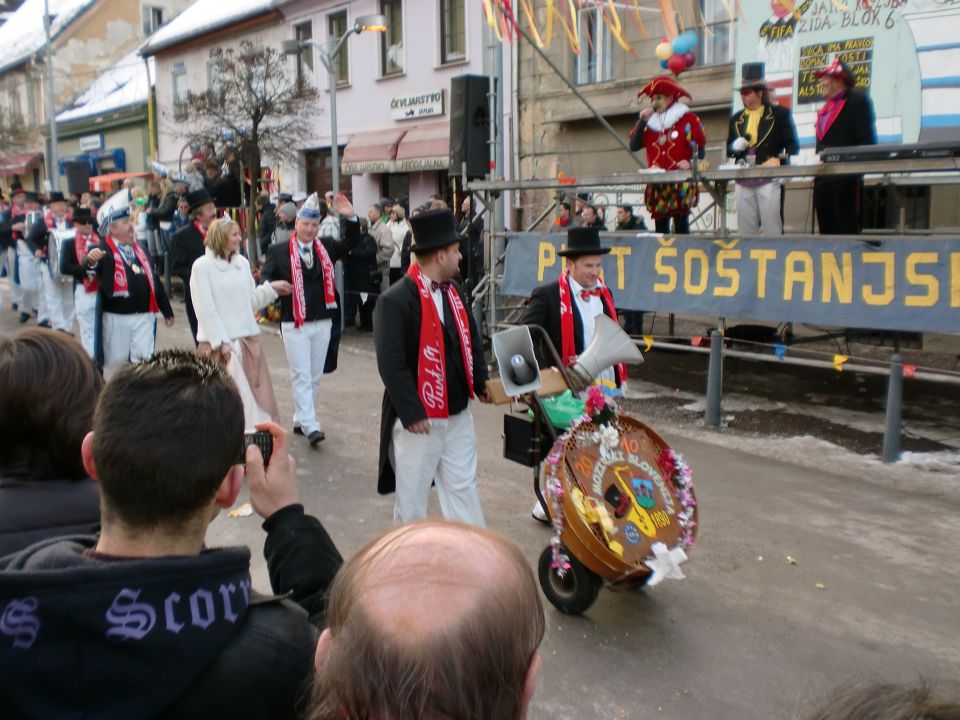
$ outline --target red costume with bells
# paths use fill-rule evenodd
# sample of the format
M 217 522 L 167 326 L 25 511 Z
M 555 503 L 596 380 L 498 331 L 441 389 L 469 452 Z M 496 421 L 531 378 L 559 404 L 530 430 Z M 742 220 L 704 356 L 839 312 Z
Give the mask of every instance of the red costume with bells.
M 637 151 L 642 145 L 645 149 L 649 167 L 667 170 L 679 170 L 681 161 L 691 162 L 695 152 L 701 157 L 706 140 L 701 121 L 679 98 L 690 96 L 677 81 L 664 75 L 653 79 L 638 93 L 638 97 L 646 95 L 651 97 L 658 94 L 671 98 L 670 105 L 661 112 L 655 112 L 647 118 L 641 117 L 630 134 L 630 148 Z M 696 183 L 688 181 L 677 183 L 648 184 L 645 190 L 645 204 L 654 220 L 676 216 L 685 216 L 698 204 L 699 194 Z

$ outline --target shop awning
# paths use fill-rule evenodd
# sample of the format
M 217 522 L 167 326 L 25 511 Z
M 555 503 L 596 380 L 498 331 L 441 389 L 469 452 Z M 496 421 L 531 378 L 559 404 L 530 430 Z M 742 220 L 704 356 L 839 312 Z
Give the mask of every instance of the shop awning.
M 96 192 L 109 191 L 113 182 L 121 182 L 128 178 L 138 178 L 153 177 L 153 172 L 117 172 L 97 176 L 89 177 L 89 190 Z
M 387 130 L 363 133 L 358 133 L 352 136 L 345 147 L 342 159 L 341 169 L 344 174 L 382 173 L 395 172 L 395 162 L 400 142 L 407 132 L 407 128 L 392 128 Z
M 403 137 L 396 155 L 396 172 L 410 172 L 430 170 L 446 170 L 449 166 L 449 153 L 450 131 L 449 123 L 435 123 L 427 125 L 421 125 L 411 128 Z
M 0 158 L 0 175 L 19 175 L 26 174 L 32 166 L 41 162 L 43 158 L 43 153 L 26 153 Z

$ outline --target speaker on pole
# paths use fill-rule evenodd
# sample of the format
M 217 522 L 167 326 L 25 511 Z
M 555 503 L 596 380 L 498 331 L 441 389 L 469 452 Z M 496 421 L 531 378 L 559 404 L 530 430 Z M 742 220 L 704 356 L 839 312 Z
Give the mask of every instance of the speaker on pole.
M 66 176 L 68 193 L 78 195 L 89 191 L 90 167 L 88 163 L 83 161 L 68 161 L 64 163 L 64 173 Z
M 460 176 L 463 163 L 466 163 L 467 178 L 483 177 L 489 169 L 490 111 L 488 97 L 490 82 L 489 77 L 476 75 L 460 75 L 452 78 L 450 98 L 450 154 L 449 171 L 452 175 Z

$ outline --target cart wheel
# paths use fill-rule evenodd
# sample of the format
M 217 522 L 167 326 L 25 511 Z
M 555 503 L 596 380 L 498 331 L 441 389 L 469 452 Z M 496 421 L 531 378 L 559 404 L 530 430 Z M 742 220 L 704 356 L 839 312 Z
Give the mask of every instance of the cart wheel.
M 576 615 L 585 611 L 595 602 L 602 584 L 601 578 L 578 561 L 566 547 L 561 544 L 560 549 L 561 555 L 569 562 L 570 567 L 561 577 L 553 566 L 553 550 L 551 546 L 546 547 L 540 557 L 538 567 L 539 581 L 545 596 L 554 607 L 566 614 Z

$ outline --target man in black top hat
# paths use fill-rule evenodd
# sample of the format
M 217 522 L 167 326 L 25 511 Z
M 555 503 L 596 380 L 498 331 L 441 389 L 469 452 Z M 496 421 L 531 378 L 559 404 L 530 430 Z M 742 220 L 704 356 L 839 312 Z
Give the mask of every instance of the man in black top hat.
M 728 154 L 735 157 L 743 157 L 750 166 L 778 166 L 787 162 L 790 155 L 796 155 L 799 149 L 795 126 L 790 110 L 771 102 L 764 75 L 765 63 L 744 63 L 742 70 L 742 81 L 739 91 L 745 108 L 731 117 L 728 132 Z M 737 181 L 736 202 L 739 233 L 745 235 L 781 235 L 783 230 L 781 185 L 779 181 L 759 178 Z
M 568 230 L 567 247 L 557 253 L 566 259 L 565 267 L 557 281 L 542 285 L 534 289 L 520 322 L 529 325 L 537 325 L 545 329 L 564 364 L 571 365 L 593 339 L 597 315 L 605 314 L 616 321 L 617 314 L 611 294 L 600 278 L 604 256 L 611 250 L 601 245 L 598 227 L 578 227 Z M 622 366 L 605 369 L 596 380 L 605 391 L 616 395 L 625 380 Z M 545 352 L 537 342 L 536 352 L 541 367 L 553 365 L 553 353 Z M 533 516 L 544 523 L 548 521 L 538 501 L 533 507 Z
M 478 525 L 486 524 L 476 485 L 477 455 L 476 434 L 468 405 L 471 398 L 489 401 L 485 388 L 487 372 L 479 333 L 460 287 L 452 280 L 458 272 L 460 238 L 450 209 L 438 209 L 421 213 L 410 219 L 414 259 L 406 275 L 387 290 L 377 302 L 374 317 L 374 335 L 379 373 L 385 385 L 381 423 L 379 491 L 382 495 L 396 490 L 394 519 L 397 524 L 425 518 L 431 483 L 436 483 L 441 509 L 445 518 Z M 393 467 L 390 461 L 391 444 L 393 448 Z
M 95 269 L 87 264 L 87 256 L 89 251 L 101 243 L 101 239 L 93 229 L 94 219 L 90 209 L 86 207 L 79 207 L 74 212 L 72 218 L 75 231 L 75 236 L 66 238 L 61 246 L 60 271 L 62 275 L 73 278 L 74 282 L 73 290 L 74 304 L 81 342 L 85 351 L 93 358 L 95 354 L 95 333 L 97 309 L 98 283 Z
M 197 320 L 190 291 L 190 278 L 193 262 L 205 253 L 204 242 L 208 226 L 216 216 L 216 206 L 206 189 L 202 188 L 187 193 L 191 222 L 178 230 L 171 238 L 171 257 L 172 273 L 182 279 L 184 287 L 185 305 L 192 336 L 196 345 L 197 339 Z
M 69 205 L 62 192 L 53 190 L 49 195 L 42 222 L 34 223 L 26 237 L 26 242 L 31 251 L 40 259 L 40 276 L 45 305 L 51 326 L 55 329 L 64 332 L 71 332 L 74 320 L 74 305 L 72 280 L 60 274 L 60 249 L 64 240 L 73 235 L 73 227 Z
M 18 216 L 22 223 L 24 212 L 23 208 L 26 195 L 20 182 L 13 182 L 10 187 L 10 196 L 11 204 L 6 210 L 0 226 L 0 235 L 3 239 L 0 243 L 0 251 L 6 254 L 8 278 L 11 295 L 11 309 L 15 311 L 22 310 L 22 293 L 17 264 L 17 242 L 18 234 L 12 229 L 15 222 L 14 218 Z
M 876 144 L 875 118 L 872 103 L 868 96 L 855 89 L 855 78 L 849 67 L 836 57 L 831 64 L 815 73 L 821 84 L 821 91 L 826 101 L 823 107 L 818 110 L 816 124 L 816 150 L 819 154 L 824 148 Z M 862 222 L 863 175 L 815 177 L 813 197 L 820 234 L 859 234 Z

